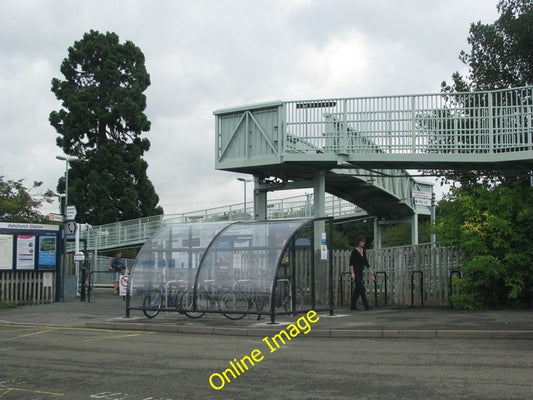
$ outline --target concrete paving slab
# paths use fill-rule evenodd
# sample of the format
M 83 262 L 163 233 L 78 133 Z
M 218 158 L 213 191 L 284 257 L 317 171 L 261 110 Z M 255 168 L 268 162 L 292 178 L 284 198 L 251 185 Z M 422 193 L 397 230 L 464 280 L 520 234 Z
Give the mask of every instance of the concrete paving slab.
M 333 316 L 326 312 L 318 312 L 319 321 L 312 325 L 309 334 L 300 337 L 363 338 L 432 338 L 533 339 L 533 310 L 501 310 L 469 311 L 457 310 L 444 307 L 420 307 L 416 308 L 402 307 L 384 307 L 363 311 L 351 311 L 344 308 L 335 309 Z M 209 313 L 199 319 L 190 319 L 182 314 L 171 312 L 162 312 L 154 318 L 148 319 L 140 310 L 130 310 L 130 316 L 126 318 L 126 303 L 122 297 L 114 296 L 110 289 L 94 290 L 91 303 L 77 299 L 51 304 L 18 307 L 17 309 L 0 312 L 0 324 L 20 324 L 46 326 L 94 328 L 99 329 L 144 330 L 197 334 L 209 334 L 264 337 L 275 334 L 288 325 L 296 322 L 301 315 L 289 315 L 277 316 L 275 325 L 270 323 L 270 318 L 262 317 L 259 321 L 256 315 L 248 315 L 240 320 L 229 320 L 221 314 Z

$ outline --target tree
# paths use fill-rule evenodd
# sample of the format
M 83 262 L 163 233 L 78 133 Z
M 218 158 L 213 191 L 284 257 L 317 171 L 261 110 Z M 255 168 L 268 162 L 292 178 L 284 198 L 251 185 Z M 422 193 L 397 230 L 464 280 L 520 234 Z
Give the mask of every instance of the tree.
M 457 292 L 452 298 L 453 304 L 468 309 L 477 309 L 487 307 L 532 305 L 533 287 L 533 249 L 530 238 L 530 230 L 533 225 L 533 189 L 516 183 L 514 185 L 482 186 L 467 189 L 453 188 L 447 200 L 440 202 L 436 230 L 441 243 L 458 247 L 463 253 L 462 271 L 463 277 L 454 281 Z
M 437 230 L 439 241 L 456 246 L 465 254 L 462 262 L 463 278 L 453 278 L 458 292 L 452 299 L 454 304 L 470 309 L 499 306 L 520 306 L 527 303 L 532 307 L 533 291 L 533 268 L 531 262 L 533 255 L 529 230 L 533 224 L 533 191 L 528 170 L 515 169 L 511 170 L 438 171 L 445 180 L 452 180 L 459 183 L 446 200 L 439 203 L 439 213 L 437 217 Z M 500 0 L 497 7 L 500 15 L 497 21 L 489 25 L 478 23 L 471 25 L 468 41 L 471 47 L 470 52 L 460 52 L 460 59 L 469 66 L 468 80 L 457 72 L 452 75 L 452 86 L 442 82 L 442 89 L 467 117 L 483 104 L 465 103 L 460 96 L 452 93 L 526 86 L 533 84 L 533 0 Z M 531 108 L 532 102 L 530 92 L 516 89 L 511 94 L 513 102 Z M 515 119 L 515 124 L 533 125 L 533 120 Z M 461 122 L 461 129 L 468 130 L 468 118 Z
M 486 107 L 486 104 L 476 104 L 484 99 L 460 95 L 464 92 L 512 88 L 533 85 L 533 0 L 500 0 L 497 6 L 500 16 L 493 24 L 483 24 L 479 22 L 471 24 L 468 40 L 470 51 L 461 51 L 459 57 L 462 62 L 469 67 L 469 75 L 467 79 L 457 72 L 452 75 L 452 85 L 447 84 L 444 80 L 441 85 L 442 92 L 447 94 L 451 106 L 460 110 L 464 118 L 456 117 L 454 122 L 460 124 L 460 131 L 469 132 L 469 117 L 475 117 L 474 112 L 482 113 L 481 106 Z M 485 170 L 452 170 L 430 171 L 434 175 L 443 176 L 446 182 L 458 182 L 461 187 L 476 186 L 484 180 L 497 184 L 505 182 L 512 183 L 518 181 L 525 185 L 529 184 L 528 170 L 511 170 L 483 169 Z M 511 100 L 515 104 L 521 104 L 525 107 L 532 105 L 531 92 L 516 90 Z M 448 127 L 436 127 L 446 133 Z M 533 121 L 522 121 L 522 123 L 532 125 Z M 477 140 L 471 134 L 469 140 Z M 505 98 L 498 101 L 506 102 Z M 449 112 L 447 109 L 439 112 Z
M 333 246 L 337 249 L 353 249 L 355 238 L 359 235 L 363 235 L 367 238 L 366 248 L 372 248 L 374 244 L 373 242 L 374 238 L 373 223 L 373 219 L 365 219 L 361 220 L 352 221 L 334 225 L 334 241 Z
M 38 210 L 43 202 L 51 203 L 53 199 L 54 195 L 49 189 L 42 195 L 42 199 L 39 200 L 32 196 L 31 191 L 42 186 L 42 182 L 34 182 L 32 187 L 29 189 L 25 187 L 22 179 L 17 181 L 11 180 L 5 181 L 3 176 L 0 176 L 0 221 L 4 222 L 27 223 L 45 223 L 46 219 Z
M 382 246 L 385 247 L 404 246 L 412 244 L 412 225 L 404 223 L 403 224 L 389 225 L 384 229 L 382 237 Z M 420 221 L 418 227 L 418 243 L 429 243 L 431 239 L 431 224 L 426 216 L 420 216 Z
M 469 82 L 465 82 L 458 72 L 454 76 L 454 81 L 456 88 L 463 89 L 467 87 L 473 90 L 488 90 L 504 88 L 525 86 L 533 84 L 533 2 L 529 0 L 500 0 L 497 6 L 500 16 L 494 24 L 486 25 L 479 22 L 471 25 L 468 43 L 472 46 L 469 53 L 462 51 L 459 58 L 470 68 Z
M 65 154 L 79 157 L 79 161 L 70 163 L 68 201 L 77 207 L 77 220 L 95 225 L 160 214 L 164 211 L 158 204 L 159 199 L 151 182 L 147 176 L 148 163 L 141 158 L 150 147 L 149 140 L 140 136 L 150 130 L 150 122 L 144 113 L 147 99 L 143 93 L 150 84 L 150 77 L 145 67 L 145 60 L 142 51 L 130 41 L 121 44 L 115 32 L 103 34 L 92 30 L 68 49 L 68 57 L 62 61 L 60 70 L 65 80 L 53 78 L 51 90 L 62 103 L 62 109 L 50 112 L 49 121 L 59 135 L 56 141 Z M 57 189 L 62 194 L 65 190 L 64 178 L 60 178 Z

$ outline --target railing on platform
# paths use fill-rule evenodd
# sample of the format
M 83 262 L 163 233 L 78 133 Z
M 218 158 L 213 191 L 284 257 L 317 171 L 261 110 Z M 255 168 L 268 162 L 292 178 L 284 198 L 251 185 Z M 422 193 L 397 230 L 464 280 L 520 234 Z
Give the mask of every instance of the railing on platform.
M 253 219 L 253 215 L 244 213 L 244 202 L 231 205 L 218 207 L 198 211 L 194 211 L 176 214 L 154 216 L 97 226 L 86 232 L 82 232 L 82 238 L 87 239 L 87 245 L 88 249 L 97 251 L 130 246 L 135 246 L 143 243 L 164 226 L 169 223 L 181 223 L 231 221 Z M 282 199 L 275 199 L 268 202 L 267 209 L 268 219 L 296 218 L 309 217 L 313 216 L 313 194 L 305 194 Z M 368 215 L 365 211 L 355 205 L 334 196 L 328 195 L 325 202 L 325 214 L 339 218 L 353 216 L 363 216 Z
M 448 93 L 312 100 L 290 101 L 282 103 L 285 110 L 286 136 L 284 151 L 292 151 L 295 143 L 306 143 L 309 148 L 318 149 L 323 154 L 359 154 L 372 153 L 395 154 L 478 154 L 529 151 L 533 150 L 533 86 L 481 92 Z

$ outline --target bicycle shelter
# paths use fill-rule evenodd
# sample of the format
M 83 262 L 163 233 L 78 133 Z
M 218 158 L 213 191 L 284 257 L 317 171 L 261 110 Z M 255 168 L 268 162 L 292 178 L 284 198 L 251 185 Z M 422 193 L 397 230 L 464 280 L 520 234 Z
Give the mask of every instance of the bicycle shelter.
M 130 273 L 126 298 L 126 314 L 128 318 L 131 310 L 142 310 L 147 317 L 153 317 L 160 311 L 176 311 L 193 318 L 201 317 L 206 313 L 222 313 L 230 319 L 240 319 L 247 314 L 270 315 L 273 324 L 277 315 L 294 314 L 311 310 L 333 312 L 332 268 L 327 251 L 326 236 L 331 237 L 331 223 L 328 236 L 323 232 L 321 249 L 314 249 L 313 238 L 315 226 L 325 226 L 313 222 L 332 218 L 307 218 L 302 219 L 176 224 L 171 224 L 161 229 L 148 240 L 137 255 Z

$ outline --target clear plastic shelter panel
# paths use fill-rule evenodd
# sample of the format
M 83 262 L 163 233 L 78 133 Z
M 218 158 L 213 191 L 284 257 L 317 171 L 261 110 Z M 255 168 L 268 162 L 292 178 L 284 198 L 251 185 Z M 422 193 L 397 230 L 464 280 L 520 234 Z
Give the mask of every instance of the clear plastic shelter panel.
M 231 223 L 229 222 L 218 222 L 220 223 L 190 224 L 175 224 L 164 227 L 148 240 L 137 255 L 131 272 L 130 295 L 143 295 L 158 290 L 168 290 L 170 286 L 190 287 L 194 284 L 200 262 L 206 250 L 216 235 Z
M 297 219 L 295 220 L 269 221 L 237 222 L 229 226 L 217 235 L 207 250 L 198 274 L 198 286 L 214 286 L 220 291 L 239 289 L 239 291 L 252 291 L 268 295 L 271 293 L 282 254 L 286 249 L 290 239 L 300 228 L 311 221 L 307 219 Z

